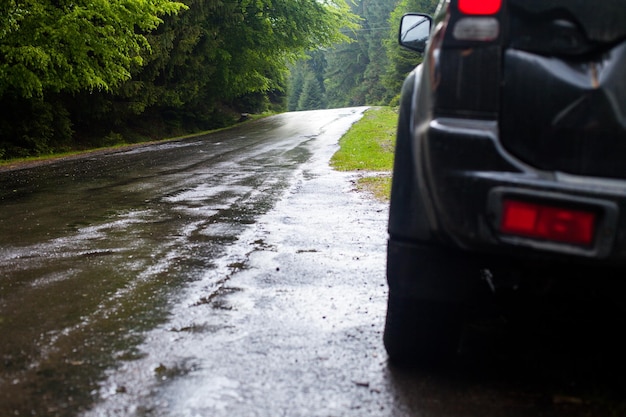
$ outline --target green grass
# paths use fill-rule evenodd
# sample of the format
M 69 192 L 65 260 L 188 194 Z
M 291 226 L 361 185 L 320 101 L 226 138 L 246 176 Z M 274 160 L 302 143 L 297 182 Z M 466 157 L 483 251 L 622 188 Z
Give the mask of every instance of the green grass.
M 390 107 L 378 107 L 369 109 L 359 121 L 355 123 L 345 135 L 339 141 L 340 148 L 331 159 L 331 167 L 341 171 L 360 171 L 365 174 L 358 180 L 358 188 L 366 190 L 373 193 L 375 197 L 385 201 L 389 199 L 391 184 L 391 172 L 393 165 L 397 116 L 396 110 Z

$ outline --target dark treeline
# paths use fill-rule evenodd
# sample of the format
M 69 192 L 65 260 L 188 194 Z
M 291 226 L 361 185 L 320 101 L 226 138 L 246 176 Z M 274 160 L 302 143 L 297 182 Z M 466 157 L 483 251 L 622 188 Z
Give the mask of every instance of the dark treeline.
M 292 66 L 288 94 L 288 110 L 302 110 L 367 105 L 396 105 L 403 80 L 419 61 L 419 57 L 413 52 L 400 48 L 397 42 L 399 21 L 402 15 L 408 12 L 434 13 L 438 0 L 356 0 L 350 3 L 352 12 L 361 18 L 359 28 L 352 31 L 345 31 L 352 41 L 337 44 L 330 48 L 321 48 L 307 54 L 307 58 L 299 61 Z
M 346 41 L 344 32 L 357 29 L 357 19 L 344 0 L 1 0 L 0 5 L 0 159 L 131 142 L 231 125 L 243 112 L 283 111 L 286 107 L 286 91 L 289 64 L 295 62 L 304 52 Z

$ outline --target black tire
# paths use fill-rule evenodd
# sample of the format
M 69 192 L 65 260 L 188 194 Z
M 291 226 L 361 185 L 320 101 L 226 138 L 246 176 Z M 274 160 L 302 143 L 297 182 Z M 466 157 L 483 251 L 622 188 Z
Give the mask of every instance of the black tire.
M 490 296 L 487 284 L 481 278 L 481 259 L 459 250 L 452 249 L 437 245 L 419 245 L 390 241 L 388 249 L 387 266 L 387 277 L 389 285 L 388 306 L 383 341 L 391 362 L 395 364 L 423 367 L 440 367 L 456 358 L 465 324 L 481 304 Z
M 460 340 L 462 329 L 462 318 L 458 304 L 436 302 L 428 300 L 418 300 L 389 293 L 385 328 L 383 340 L 391 363 L 402 366 L 416 366 L 422 368 L 439 368 L 454 360 Z

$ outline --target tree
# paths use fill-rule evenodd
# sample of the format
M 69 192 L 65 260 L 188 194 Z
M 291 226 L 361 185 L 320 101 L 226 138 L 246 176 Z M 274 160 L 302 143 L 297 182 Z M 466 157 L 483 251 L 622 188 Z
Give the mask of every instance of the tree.
M 294 111 L 298 110 L 298 102 L 303 90 L 305 77 L 308 72 L 308 67 L 305 60 L 301 59 L 290 67 L 290 75 L 288 83 L 289 86 L 288 93 L 287 111 Z
M 284 92 L 288 65 L 309 51 L 347 39 L 339 30 L 354 27 L 356 19 L 350 12 L 345 0 L 242 0 L 230 3 L 189 0 L 190 12 L 172 17 L 159 31 L 171 31 L 173 36 L 171 56 L 177 58 L 167 60 L 165 71 L 150 70 L 152 74 L 159 74 L 159 80 L 153 83 L 148 80 L 143 88 L 157 87 L 166 99 L 157 101 L 155 109 L 161 111 L 164 104 L 169 110 L 180 109 L 200 122 L 203 127 L 214 127 L 219 117 L 215 112 L 227 105 L 241 111 L 242 98 L 257 94 L 277 96 Z M 196 34 L 194 38 L 189 38 L 190 29 Z
M 323 109 L 326 105 L 324 96 L 321 84 L 318 78 L 313 73 L 309 72 L 305 79 L 302 91 L 298 103 L 297 110 L 304 110 Z
M 353 4 L 353 9 L 362 19 L 361 28 L 354 32 L 352 36 L 355 42 L 337 46 L 328 52 L 328 71 L 326 75 L 326 87 L 330 105 L 334 107 L 357 105 L 365 105 L 384 104 L 388 95 L 380 80 L 388 65 L 388 61 L 382 41 L 389 30 L 388 18 L 391 11 L 398 0 L 361 0 Z
M 268 106 L 269 97 L 281 97 L 284 93 L 287 74 L 287 65 L 308 50 L 338 42 L 346 37 L 339 31 L 343 27 L 353 28 L 355 17 L 349 13 L 345 0 L 330 0 L 322 2 L 315 0 L 243 0 L 228 2 L 213 0 L 185 0 L 190 10 L 165 19 L 165 23 L 148 37 L 156 54 L 145 58 L 147 65 L 112 98 L 112 108 L 155 115 L 153 119 L 162 120 L 165 113 L 173 124 L 203 129 L 223 126 L 232 122 L 223 112 L 230 107 L 234 113 L 249 111 L 250 97 L 256 97 L 255 103 L 262 103 L 261 96 L 266 96 Z
M 344 0 L 179 0 L 23 0 L 2 0 L 0 7 L 0 125 L 9 128 L 0 132 L 0 157 L 18 154 L 46 152 L 72 143 L 67 138 L 87 144 L 89 138 L 100 137 L 121 138 L 118 132 L 132 130 L 142 135 L 165 134 L 171 129 L 180 133 L 228 125 L 236 120 L 231 114 L 246 109 L 264 109 L 271 105 L 284 106 L 288 64 L 309 51 L 347 39 L 340 29 L 356 27 L 356 19 Z M 47 120 L 58 120 L 51 125 L 42 119 L 38 129 L 25 131 L 20 123 L 10 123 L 8 117 L 17 106 L 23 110 L 18 117 L 26 120 L 36 119 L 40 108 L 48 108 Z M 34 147 L 25 137 L 35 139 L 39 144 Z
M 396 1 L 372 0 L 363 0 L 364 4 L 364 16 L 367 20 L 369 24 L 369 30 L 364 34 L 367 41 L 367 53 L 369 58 L 369 62 L 364 72 L 363 83 L 363 87 L 366 91 L 365 98 L 367 104 L 387 104 L 389 99 L 387 91 L 382 84 L 381 79 L 389 64 L 387 55 L 383 43 L 385 36 L 389 31 L 389 16 L 394 7 Z
M 352 42 L 335 45 L 331 48 L 324 50 L 327 66 L 324 83 L 328 107 L 339 107 L 361 105 L 382 105 L 393 104 L 399 94 L 402 82 L 408 73 L 419 63 L 421 58 L 413 52 L 404 50 L 397 44 L 397 36 L 400 18 L 404 13 L 415 11 L 433 14 L 439 0 L 355 0 L 352 4 L 352 11 L 361 18 L 361 28 L 348 33 Z
M 140 53 L 149 47 L 146 37 L 135 29 L 143 32 L 154 30 L 162 21 L 160 16 L 174 13 L 182 9 L 184 4 L 170 0 L 20 0 L 5 0 L 0 10 L 0 97 L 8 93 L 20 97 L 42 96 L 47 91 L 54 92 L 102 89 L 109 90 L 130 78 L 132 65 L 140 65 L 142 61 Z
M 334 45 L 334 47 L 326 52 L 328 65 L 325 82 L 329 107 L 340 107 L 365 104 L 365 98 L 361 87 L 365 70 L 369 62 L 368 48 L 365 33 L 369 30 L 368 23 L 363 17 L 364 13 L 362 0 L 351 3 L 353 12 L 361 17 L 361 26 L 350 34 L 352 42 Z
M 365 42 L 357 36 L 354 43 L 338 45 L 327 53 L 328 67 L 326 75 L 325 84 L 329 106 L 334 107 L 339 107 L 361 105 L 365 104 L 365 97 L 361 88 L 366 67 L 369 62 L 369 58 L 365 49 Z
M 290 76 L 288 82 L 289 87 L 288 96 L 288 110 L 309 110 L 326 108 L 327 103 L 324 85 L 324 77 L 327 65 L 325 53 L 323 49 L 307 52 L 306 58 L 301 59 L 290 67 Z M 311 94 L 316 98 L 310 98 Z

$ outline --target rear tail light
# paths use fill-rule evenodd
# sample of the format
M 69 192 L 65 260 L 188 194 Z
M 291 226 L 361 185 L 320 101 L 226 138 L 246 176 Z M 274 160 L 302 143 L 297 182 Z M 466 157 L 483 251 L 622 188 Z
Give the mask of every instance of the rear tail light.
M 466 16 L 460 18 L 454 25 L 453 32 L 454 39 L 465 41 L 492 41 L 498 38 L 500 31 L 500 22 L 494 15 L 500 11 L 502 4 L 502 0 L 458 0 L 458 7 L 461 14 Z
M 458 0 L 458 7 L 460 12 L 464 14 L 471 15 L 492 15 L 497 13 L 500 9 L 502 5 L 502 0 Z
M 502 233 L 558 242 L 580 245 L 592 245 L 598 215 L 592 212 L 512 200 L 505 200 L 503 204 L 503 210 L 500 228 Z

